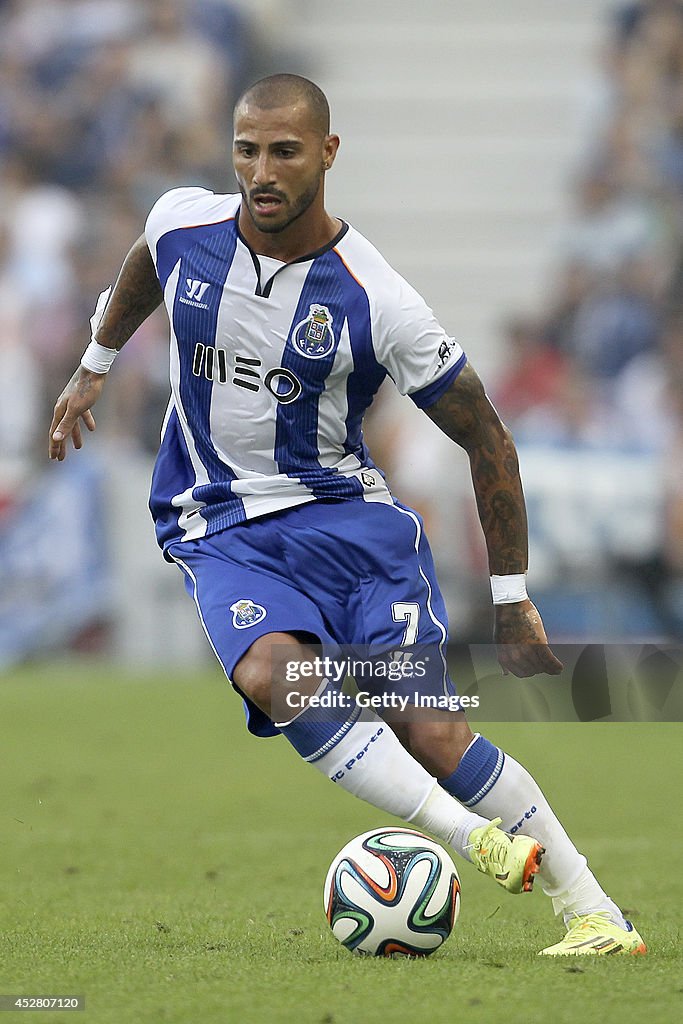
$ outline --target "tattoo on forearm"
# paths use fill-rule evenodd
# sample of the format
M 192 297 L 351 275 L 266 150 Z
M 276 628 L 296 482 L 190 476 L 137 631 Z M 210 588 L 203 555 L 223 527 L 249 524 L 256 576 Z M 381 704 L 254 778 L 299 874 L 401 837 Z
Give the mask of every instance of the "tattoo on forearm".
M 489 554 L 490 572 L 497 574 L 521 573 L 527 569 L 527 519 L 514 441 L 491 404 L 475 371 L 468 364 L 448 390 L 427 412 L 437 425 L 468 453 L 478 511 Z
M 163 293 L 143 235 L 132 247 L 125 260 L 111 295 L 103 318 L 97 333 L 97 340 L 102 344 L 120 349 L 144 321 L 161 304 Z

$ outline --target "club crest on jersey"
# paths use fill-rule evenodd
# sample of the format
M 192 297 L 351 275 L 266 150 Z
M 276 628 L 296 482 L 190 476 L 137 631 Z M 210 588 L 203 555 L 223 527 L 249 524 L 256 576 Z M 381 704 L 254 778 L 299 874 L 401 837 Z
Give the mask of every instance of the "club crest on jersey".
M 263 620 L 267 614 L 265 608 L 255 603 L 249 599 L 240 599 L 230 606 L 230 610 L 233 614 L 233 626 L 238 629 L 247 628 Z
M 309 358 L 321 358 L 329 354 L 333 349 L 335 340 L 332 328 L 333 318 L 328 308 L 318 304 L 312 304 L 307 317 L 296 325 L 292 334 L 292 344 L 299 353 Z

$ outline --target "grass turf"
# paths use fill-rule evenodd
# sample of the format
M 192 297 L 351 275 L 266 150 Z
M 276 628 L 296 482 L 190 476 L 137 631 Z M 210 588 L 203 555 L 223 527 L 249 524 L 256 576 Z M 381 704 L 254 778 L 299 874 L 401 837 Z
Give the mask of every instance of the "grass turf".
M 239 703 L 216 672 L 193 678 L 127 675 L 116 668 L 58 665 L 13 671 L 0 684 L 2 763 L 0 778 L 0 994 L 84 994 L 87 1010 L 74 1018 L 98 1024 L 164 1022 L 303 1024 L 488 1022 L 498 1013 L 513 1024 L 551 1014 L 555 1024 L 582 1020 L 670 1022 L 683 1014 L 679 920 L 683 894 L 679 813 L 683 726 L 676 724 L 566 724 L 494 725 L 485 732 L 529 765 L 610 893 L 628 909 L 651 949 L 647 957 L 546 961 L 535 953 L 560 935 L 543 893 L 511 897 L 463 863 L 463 905 L 456 932 L 438 954 L 424 961 L 380 961 L 352 957 L 331 937 L 322 913 L 321 886 L 330 860 L 350 836 L 392 820 L 348 796 L 298 760 L 283 739 L 255 740 L 244 731 Z M 41 1011 L 41 1022 L 73 1020 L 73 1014 Z

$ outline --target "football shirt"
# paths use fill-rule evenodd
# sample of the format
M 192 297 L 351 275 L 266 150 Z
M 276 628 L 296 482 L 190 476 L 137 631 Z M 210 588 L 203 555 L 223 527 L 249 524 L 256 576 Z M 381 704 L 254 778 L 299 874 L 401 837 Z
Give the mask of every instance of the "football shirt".
M 463 350 L 441 327 L 426 303 L 361 234 L 345 223 L 329 245 L 287 264 L 256 254 L 241 236 L 237 220 L 242 196 L 215 194 L 197 186 L 171 190 L 158 200 L 147 219 L 146 236 L 169 314 L 171 395 L 153 476 L 150 503 L 160 544 L 196 539 L 258 516 L 315 500 L 393 501 L 383 478 L 366 449 L 361 428 L 362 417 L 387 373 L 419 407 L 426 408 L 441 396 L 465 364 Z

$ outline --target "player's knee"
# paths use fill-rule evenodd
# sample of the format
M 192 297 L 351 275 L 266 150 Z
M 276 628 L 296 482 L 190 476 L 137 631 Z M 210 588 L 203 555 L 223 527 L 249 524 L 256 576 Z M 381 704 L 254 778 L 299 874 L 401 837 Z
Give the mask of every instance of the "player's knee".
M 271 704 L 273 683 L 280 683 L 285 677 L 287 663 L 293 661 L 301 661 L 305 654 L 305 646 L 293 635 L 282 633 L 271 633 L 257 639 L 239 661 L 233 673 L 234 682 L 241 692 L 268 714 Z
M 424 768 L 437 778 L 445 778 L 455 771 L 463 754 L 473 737 L 468 725 L 463 716 L 450 716 L 447 720 L 437 721 L 413 722 L 409 724 L 406 735 L 406 744 L 412 755 Z

